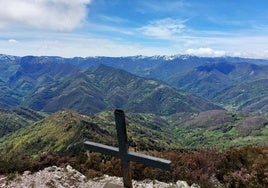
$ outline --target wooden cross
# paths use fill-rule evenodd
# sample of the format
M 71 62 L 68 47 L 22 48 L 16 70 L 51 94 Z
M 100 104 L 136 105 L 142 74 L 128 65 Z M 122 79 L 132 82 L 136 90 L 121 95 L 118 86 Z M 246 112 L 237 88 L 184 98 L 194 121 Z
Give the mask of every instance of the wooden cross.
M 131 176 L 129 164 L 131 160 L 132 161 L 144 164 L 145 165 L 154 167 L 159 168 L 165 170 L 170 170 L 171 168 L 171 161 L 146 155 L 128 151 L 128 145 L 126 127 L 125 116 L 124 111 L 116 109 L 114 113 L 115 117 L 116 128 L 117 132 L 117 136 L 119 148 L 109 146 L 93 142 L 89 142 L 89 141 L 84 142 L 84 145 L 86 149 L 96 152 L 99 152 L 107 155 L 111 155 L 115 157 L 117 157 L 121 159 L 121 166 L 123 175 L 123 179 L 124 187 L 131 188 L 132 188 Z

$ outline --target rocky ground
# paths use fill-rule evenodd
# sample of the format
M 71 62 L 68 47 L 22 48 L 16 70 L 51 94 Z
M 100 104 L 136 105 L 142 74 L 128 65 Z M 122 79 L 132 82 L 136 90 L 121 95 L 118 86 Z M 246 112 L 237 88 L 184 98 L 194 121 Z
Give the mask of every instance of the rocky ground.
M 74 169 L 70 166 L 63 168 L 52 166 L 35 173 L 32 173 L 28 171 L 24 172 L 24 174 L 14 176 L 13 178 L 4 176 L 0 176 L 0 188 L 101 188 L 105 187 L 108 188 L 119 187 L 123 187 L 122 178 L 117 177 L 113 177 L 106 175 L 100 178 L 91 179 L 87 180 L 87 178 L 82 174 Z M 179 181 L 175 183 L 177 184 L 171 183 L 167 183 L 161 182 L 154 180 L 149 180 L 137 181 L 133 180 L 133 187 L 138 188 L 199 188 L 198 184 L 194 184 L 190 186 L 184 181 Z M 118 186 L 112 186 L 116 184 Z

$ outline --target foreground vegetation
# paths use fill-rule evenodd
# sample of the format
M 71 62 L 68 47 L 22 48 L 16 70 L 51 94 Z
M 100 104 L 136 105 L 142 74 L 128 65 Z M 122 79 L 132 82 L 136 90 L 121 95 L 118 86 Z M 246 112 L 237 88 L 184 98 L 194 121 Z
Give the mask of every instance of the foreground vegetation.
M 127 113 L 127 128 L 130 149 L 151 155 L 165 158 L 172 161 L 172 170 L 168 172 L 146 167 L 140 164 L 132 164 L 133 179 L 143 179 L 147 178 L 170 182 L 170 181 L 185 180 L 191 183 L 197 183 L 203 187 L 214 187 L 218 185 L 222 187 L 258 187 L 262 188 L 268 186 L 268 154 L 267 139 L 268 135 L 267 122 L 267 117 L 259 114 L 233 113 L 222 110 L 215 110 L 199 113 L 180 113 L 169 116 L 158 116 L 153 114 L 135 113 Z M 109 110 L 95 115 L 85 116 L 69 110 L 64 110 L 50 115 L 43 119 L 11 131 L 0 138 L 0 173 L 7 173 L 22 172 L 29 169 L 34 172 L 51 165 L 65 166 L 69 164 L 89 177 L 94 177 L 106 174 L 120 176 L 120 162 L 115 158 L 85 151 L 82 143 L 86 140 L 117 146 L 113 113 Z M 28 117 L 28 111 L 24 108 L 23 113 L 16 111 L 18 120 Z M 16 119 L 1 118 L 16 125 Z M 8 111 L 4 111 L 1 116 L 10 117 L 14 112 L 10 116 Z M 42 117 L 37 116 L 37 120 Z
M 132 174 L 133 178 L 138 180 L 147 178 L 170 182 L 174 182 L 178 180 L 185 180 L 191 183 L 197 183 L 202 187 L 241 187 L 264 188 L 268 186 L 268 147 L 258 147 L 246 146 L 248 147 L 237 148 L 233 148 L 220 152 L 215 149 L 189 151 L 180 151 L 158 152 L 154 151 L 146 152 L 148 154 L 169 159 L 172 161 L 172 170 L 167 172 L 157 169 L 152 168 L 139 164 L 131 163 Z M 80 150 L 69 153 L 44 153 L 35 159 L 25 154 L 13 160 L 0 160 L 0 173 L 5 173 L 22 172 L 26 170 L 36 171 L 52 165 L 65 166 L 69 164 L 89 177 L 101 176 L 103 174 L 121 176 L 120 167 L 120 161 L 114 158 L 94 153 L 87 153 Z

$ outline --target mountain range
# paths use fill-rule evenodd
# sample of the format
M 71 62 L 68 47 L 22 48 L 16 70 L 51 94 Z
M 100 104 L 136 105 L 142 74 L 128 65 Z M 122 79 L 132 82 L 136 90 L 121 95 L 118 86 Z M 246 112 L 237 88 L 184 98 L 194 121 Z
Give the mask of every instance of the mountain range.
M 49 60 L 36 61 L 36 57 L 25 57 L 20 59 L 19 66 L 8 78 L 3 78 L 6 82 L 2 81 L 1 88 L 3 92 L 0 100 L 3 108 L 7 107 L 22 106 L 39 111 L 50 112 L 55 112 L 62 109 L 72 109 L 85 114 L 95 113 L 116 108 L 122 108 L 130 112 L 137 112 L 152 113 L 166 115 L 182 111 L 197 112 L 221 108 L 201 98 L 191 94 L 186 93 L 179 89 L 171 86 L 163 82 L 134 75 L 128 72 L 101 64 L 96 67 L 92 67 L 84 69 L 65 62 L 60 63 Z
M 2 71 L 0 78 L 1 96 L 0 104 L 3 108 L 21 105 L 38 110 L 43 110 L 53 112 L 63 108 L 71 108 L 83 113 L 93 113 L 117 107 L 128 109 L 133 112 L 141 112 L 143 111 L 137 109 L 140 104 L 141 109 L 146 109 L 144 112 L 151 112 L 161 114 L 169 114 L 180 111 L 173 102 L 178 97 L 186 103 L 194 104 L 197 96 L 202 98 L 223 108 L 244 110 L 252 112 L 267 112 L 267 104 L 266 99 L 268 94 L 264 88 L 260 93 L 256 87 L 251 93 L 255 95 L 248 95 L 245 101 L 243 97 L 237 97 L 235 103 L 228 99 L 234 98 L 233 94 L 240 93 L 241 84 L 256 85 L 263 85 L 268 76 L 268 60 L 240 58 L 236 57 L 229 57 L 209 58 L 190 56 L 161 56 L 145 57 L 141 56 L 125 57 L 91 57 L 83 58 L 79 57 L 71 58 L 52 57 L 44 56 L 39 57 L 35 56 L 29 56 L 21 57 L 4 55 L 0 55 L 0 64 Z M 167 96 L 162 96 L 170 101 L 163 101 L 159 111 L 155 106 L 149 106 L 155 104 L 157 96 L 159 99 L 159 92 L 152 92 L 145 98 L 141 101 L 135 101 L 125 87 L 115 85 L 121 83 L 119 78 L 115 84 L 116 79 L 111 77 L 121 77 L 122 82 L 126 86 L 131 84 L 126 81 L 131 81 L 125 77 L 135 76 L 137 82 L 145 81 L 158 83 L 154 86 L 137 83 L 143 87 L 127 88 L 133 93 L 145 92 L 144 88 L 150 88 L 157 87 L 161 84 L 168 86 L 159 90 L 165 90 L 164 94 L 171 92 L 174 99 Z M 185 109 L 200 110 L 204 110 L 204 108 L 199 109 L 193 106 L 183 105 Z M 107 73 L 108 67 L 106 71 L 101 71 L 97 67 L 105 69 L 105 65 L 111 68 L 111 73 Z M 175 96 L 173 93 L 186 95 L 192 99 L 187 100 L 181 96 Z M 164 103 L 170 105 L 172 101 L 173 106 L 167 110 L 163 108 Z M 100 74 L 110 74 L 111 82 L 108 76 L 100 78 Z M 81 99 L 70 99 L 70 96 L 76 96 L 79 95 Z M 84 106 L 84 101 L 90 101 L 91 106 Z M 116 92 L 116 95 L 112 93 L 107 93 L 107 88 L 111 91 Z M 101 79 L 106 86 L 98 84 Z M 124 75 L 122 70 L 129 72 Z M 200 104 L 204 104 L 204 102 L 197 101 Z M 75 84 L 80 85 L 76 88 Z M 135 89 L 141 89 L 139 92 Z M 215 108 L 215 106 L 207 109 Z

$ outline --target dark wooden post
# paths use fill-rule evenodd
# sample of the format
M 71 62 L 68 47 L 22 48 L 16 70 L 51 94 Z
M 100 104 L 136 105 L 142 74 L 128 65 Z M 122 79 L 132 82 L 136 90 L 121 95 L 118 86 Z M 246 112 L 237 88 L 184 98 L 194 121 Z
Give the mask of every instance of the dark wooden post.
M 123 175 L 124 186 L 128 188 L 132 188 L 131 176 L 129 163 L 128 154 L 128 145 L 126 127 L 125 116 L 124 111 L 120 110 L 115 110 L 114 115 L 115 115 L 115 119 L 117 134 L 118 143 L 119 147 L 119 154 L 121 157 L 121 167 Z

